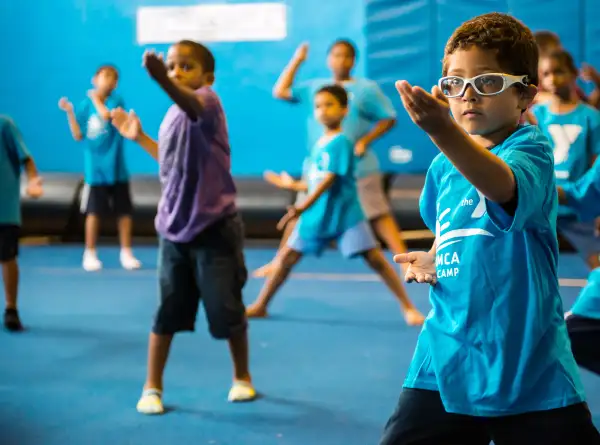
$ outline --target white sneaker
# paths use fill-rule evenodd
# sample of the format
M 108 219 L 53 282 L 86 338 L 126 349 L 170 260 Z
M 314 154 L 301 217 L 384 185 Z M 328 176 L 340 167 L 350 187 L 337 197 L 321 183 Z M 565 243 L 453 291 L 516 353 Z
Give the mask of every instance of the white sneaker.
M 102 262 L 98 258 L 96 252 L 92 251 L 86 250 L 83 256 L 83 270 L 90 272 L 97 271 L 101 270 L 103 266 Z
M 157 389 L 145 389 L 142 394 L 142 395 L 137 404 L 136 408 L 139 413 L 149 415 L 156 415 L 164 413 L 164 407 L 162 401 L 162 392 Z
M 138 259 L 134 257 L 132 253 L 127 251 L 121 251 L 120 256 L 120 261 L 123 268 L 127 270 L 136 270 L 141 268 L 141 263 Z
M 244 381 L 234 381 L 228 395 L 228 402 L 247 402 L 256 399 L 257 394 L 252 384 L 248 382 Z

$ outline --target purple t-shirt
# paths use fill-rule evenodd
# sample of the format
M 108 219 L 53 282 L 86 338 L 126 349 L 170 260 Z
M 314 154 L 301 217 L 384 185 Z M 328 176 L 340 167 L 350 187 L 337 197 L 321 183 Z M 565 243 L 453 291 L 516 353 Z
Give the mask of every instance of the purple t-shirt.
M 162 191 L 155 223 L 157 232 L 166 239 L 175 242 L 190 242 L 206 228 L 224 217 L 235 213 L 236 190 L 230 168 L 230 148 L 225 115 L 219 98 L 210 87 L 203 87 L 195 92 L 202 100 L 205 107 L 201 117 L 195 122 L 189 119 L 185 112 L 176 105 L 171 106 L 164 118 L 159 131 L 159 174 Z

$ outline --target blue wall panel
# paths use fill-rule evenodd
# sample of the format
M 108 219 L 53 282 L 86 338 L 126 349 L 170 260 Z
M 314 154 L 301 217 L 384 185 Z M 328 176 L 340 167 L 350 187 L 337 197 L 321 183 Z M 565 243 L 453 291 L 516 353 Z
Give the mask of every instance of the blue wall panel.
M 150 134 L 155 134 L 170 100 L 151 82 L 141 67 L 141 57 L 144 49 L 136 44 L 135 12 L 139 6 L 223 3 L 219 1 L 165 0 L 63 0 L 56 2 L 44 0 L 1 1 L 0 28 L 4 42 L 16 42 L 3 45 L 3 68 L 0 72 L 0 112 L 14 116 L 42 170 L 76 172 L 82 169 L 81 148 L 70 139 L 65 117 L 57 108 L 59 97 L 67 94 L 75 104 L 84 98 L 94 71 L 99 64 L 110 62 L 116 64 L 122 73 L 119 90 L 129 106 L 137 111 Z M 363 30 L 364 9 L 360 0 L 288 0 L 289 12 L 288 38 L 279 42 L 222 43 L 210 44 L 217 58 L 217 81 L 215 86 L 222 98 L 228 117 L 232 145 L 234 174 L 257 175 L 267 168 L 299 171 L 305 148 L 302 132 L 303 126 L 298 110 L 271 99 L 271 88 L 300 41 L 308 40 L 311 44 L 310 58 L 301 72 L 302 77 L 327 75 L 325 64 L 326 50 L 331 41 L 342 36 L 355 40 L 360 49 L 364 47 Z M 130 168 L 135 173 L 155 173 L 156 163 L 132 143 L 126 150 Z M 357 75 L 365 74 L 362 58 L 357 68 Z M 168 46 L 157 46 L 157 50 L 165 51 Z
M 422 171 L 427 169 L 431 158 L 435 153 L 434 148 L 425 134 L 416 130 L 402 106 L 395 85 L 395 81 L 401 79 L 420 85 L 432 83 L 433 79 L 432 53 L 435 33 L 431 19 L 433 11 L 431 3 L 427 0 L 376 0 L 367 2 L 365 35 L 368 54 L 367 73 L 370 78 L 378 82 L 386 95 L 392 99 L 398 112 L 397 126 L 387 135 L 377 142 L 373 148 L 378 153 L 382 169 L 407 172 Z
M 278 42 L 228 43 L 210 44 L 217 58 L 217 89 L 221 96 L 228 115 L 233 152 L 233 171 L 239 175 L 260 175 L 266 168 L 298 172 L 305 150 L 302 110 L 271 98 L 271 87 L 299 43 L 306 40 L 311 43 L 309 59 L 299 74 L 299 80 L 329 75 L 325 65 L 326 50 L 333 39 L 344 37 L 354 40 L 361 51 L 355 76 L 365 75 L 379 82 L 398 110 L 398 123 L 395 129 L 375 146 L 385 170 L 415 172 L 425 171 L 437 150 L 423 133 L 411 123 L 402 107 L 394 86 L 394 80 L 403 79 L 429 89 L 439 77 L 444 46 L 448 37 L 461 22 L 479 14 L 492 11 L 509 12 L 522 20 L 534 30 L 549 29 L 558 33 L 567 49 L 572 52 L 578 63 L 587 62 L 600 68 L 600 0 L 350 0 L 285 0 L 288 7 L 288 38 Z M 139 6 L 223 3 L 218 0 L 63 0 L 56 2 L 41 0 L 0 1 L 0 38 L 5 42 L 0 80 L 0 112 L 14 116 L 43 170 L 76 172 L 82 169 L 81 148 L 70 139 L 64 115 L 57 108 L 58 98 L 67 94 L 76 104 L 84 97 L 96 66 L 106 62 L 117 64 L 121 72 L 120 92 L 129 106 L 137 110 L 150 134 L 155 134 L 170 100 L 150 81 L 140 65 L 143 48 L 136 44 L 135 12 Z M 157 164 L 133 144 L 129 144 L 126 153 L 133 173 L 155 173 Z M 156 47 L 164 51 L 167 45 Z

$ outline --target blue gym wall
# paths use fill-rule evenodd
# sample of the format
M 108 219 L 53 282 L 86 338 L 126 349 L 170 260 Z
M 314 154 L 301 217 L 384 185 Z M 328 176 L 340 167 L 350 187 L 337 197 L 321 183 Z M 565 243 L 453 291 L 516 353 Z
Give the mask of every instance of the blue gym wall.
M 461 22 L 478 14 L 491 11 L 510 12 L 534 29 L 553 29 L 579 62 L 587 61 L 600 69 L 600 0 L 285 0 L 288 7 L 288 39 L 277 42 L 235 43 L 211 43 L 218 65 L 216 87 L 227 110 L 233 151 L 233 170 L 236 175 L 260 175 L 265 168 L 298 172 L 305 148 L 300 110 L 271 98 L 272 85 L 300 42 L 307 40 L 311 45 L 309 59 L 300 73 L 299 79 L 328 75 L 324 63 L 326 48 L 333 39 L 343 37 L 353 39 L 361 50 L 356 75 L 367 75 L 379 82 L 398 108 L 399 102 L 392 83 L 398 78 L 426 87 L 432 86 L 439 76 L 443 47 L 452 30 Z M 81 147 L 71 140 L 64 115 L 57 108 L 58 99 L 65 94 L 76 104 L 84 97 L 95 69 L 100 63 L 115 63 L 121 71 L 120 92 L 129 106 L 137 111 L 148 131 L 155 135 L 169 101 L 150 80 L 140 65 L 143 48 L 136 44 L 135 13 L 138 6 L 184 5 L 224 1 L 161 0 L 20 0 L 0 2 L 0 37 L 4 43 L 0 77 L 0 113 L 10 114 L 17 122 L 41 169 L 47 171 L 80 172 L 82 165 Z M 423 172 L 436 152 L 429 141 L 410 123 L 403 110 L 399 109 L 398 126 L 375 147 L 385 170 Z M 126 147 L 130 170 L 138 174 L 155 173 L 157 168 L 153 160 L 133 144 Z

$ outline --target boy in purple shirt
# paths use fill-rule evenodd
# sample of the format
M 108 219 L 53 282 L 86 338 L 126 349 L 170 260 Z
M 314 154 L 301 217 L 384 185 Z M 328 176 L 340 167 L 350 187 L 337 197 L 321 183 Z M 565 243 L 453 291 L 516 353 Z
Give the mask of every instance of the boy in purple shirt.
M 112 112 L 113 124 L 125 138 L 134 140 L 159 162 L 162 193 L 155 222 L 159 238 L 159 257 L 158 261 L 160 301 L 149 342 L 147 380 L 136 410 L 144 414 L 160 414 L 164 412 L 162 401 L 163 374 L 173 335 L 178 332 L 193 331 L 199 302 L 203 301 L 211 335 L 215 338 L 228 340 L 234 367 L 234 382 L 229 394 L 229 402 L 248 401 L 256 397 L 248 367 L 247 321 L 241 292 L 247 278 L 243 252 L 243 227 L 235 205 L 236 191 L 230 169 L 230 149 L 225 115 L 218 97 L 210 87 L 214 79 L 215 60 L 211 52 L 201 44 L 190 41 L 182 41 L 170 47 L 165 64 L 161 56 L 149 51 L 144 54 L 144 67 L 174 102 L 161 124 L 158 143 L 143 132 L 139 120 L 132 110 L 128 115 L 122 108 Z

